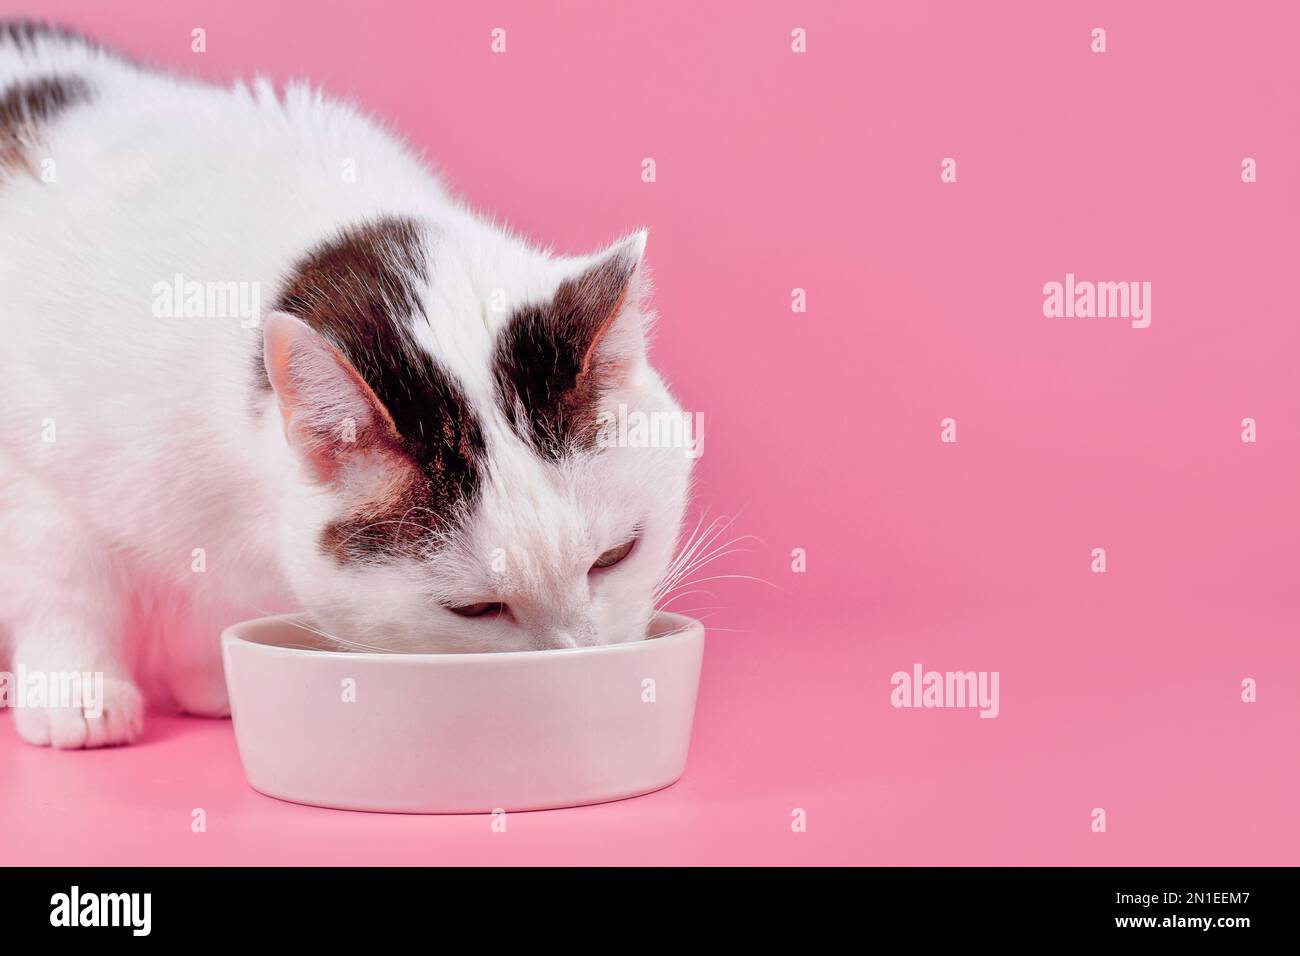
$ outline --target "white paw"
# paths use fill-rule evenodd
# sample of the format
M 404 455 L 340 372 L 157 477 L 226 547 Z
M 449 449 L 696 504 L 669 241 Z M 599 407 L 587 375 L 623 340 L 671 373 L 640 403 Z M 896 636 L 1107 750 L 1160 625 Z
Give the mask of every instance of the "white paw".
M 102 700 L 94 690 L 84 695 L 82 707 L 19 706 L 14 709 L 15 726 L 20 736 L 31 744 L 62 749 L 90 748 L 130 743 L 139 737 L 143 724 L 144 702 L 139 692 L 130 681 L 114 678 L 104 678 L 102 686 Z

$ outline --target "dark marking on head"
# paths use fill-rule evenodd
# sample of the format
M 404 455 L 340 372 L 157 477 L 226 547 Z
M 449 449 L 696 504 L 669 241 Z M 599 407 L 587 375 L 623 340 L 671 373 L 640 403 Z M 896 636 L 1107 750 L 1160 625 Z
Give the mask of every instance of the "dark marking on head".
M 22 170 L 35 174 L 26 151 L 39 139 L 40 130 L 69 108 L 88 102 L 91 98 L 91 88 L 83 78 L 69 75 L 53 75 L 24 80 L 0 90 L 0 170 Z
M 599 435 L 599 407 L 604 394 L 617 382 L 621 368 L 619 359 L 602 354 L 600 341 L 621 308 L 638 261 L 631 256 L 616 253 L 576 277 L 563 281 L 550 303 L 528 305 L 516 311 L 499 335 L 493 364 L 498 406 L 518 435 L 550 459 L 559 460 L 568 452 L 593 448 Z
M 289 274 L 274 307 L 298 317 L 334 345 L 384 405 L 400 437 L 400 452 L 418 466 L 412 477 L 389 495 L 326 529 L 324 544 L 342 563 L 409 551 L 413 545 L 452 530 L 479 491 L 486 444 L 470 404 L 451 375 L 417 343 L 412 329 L 417 322 L 427 322 L 420 301 L 420 287 L 428 281 L 423 227 L 412 220 L 393 217 L 347 228 L 306 255 Z M 259 354 L 260 385 L 270 388 Z
M 34 50 L 40 41 L 55 41 L 67 43 L 76 43 L 91 49 L 101 49 L 97 43 L 71 29 L 41 21 L 26 19 L 0 20 L 0 45 L 9 44 L 20 50 L 27 51 Z
M 321 547 L 340 565 L 372 562 L 400 555 L 417 555 L 436 546 L 440 535 L 446 532 L 460 516 L 455 505 L 447 506 L 439 488 L 425 473 L 414 472 L 381 499 L 362 503 L 347 515 L 329 523 L 322 532 Z

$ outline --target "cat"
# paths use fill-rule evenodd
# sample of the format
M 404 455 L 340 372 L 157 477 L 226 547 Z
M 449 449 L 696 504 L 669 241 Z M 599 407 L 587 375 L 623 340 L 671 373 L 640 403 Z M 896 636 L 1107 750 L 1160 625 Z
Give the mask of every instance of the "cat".
M 679 448 L 610 446 L 602 426 L 616 409 L 681 414 L 680 407 L 647 359 L 648 293 L 642 230 L 595 254 L 571 257 L 544 252 L 458 202 L 407 147 L 355 108 L 293 83 L 280 96 L 266 79 L 224 88 L 147 69 L 72 33 L 32 22 L 0 22 L 0 644 L 8 665 L 30 672 L 94 672 L 104 675 L 102 718 L 72 706 L 15 708 L 16 731 L 31 744 L 80 749 L 136 740 L 143 722 L 142 672 L 162 672 L 162 690 L 181 711 L 217 717 L 228 713 L 217 640 L 222 626 L 292 601 L 342 650 L 477 652 L 562 648 L 641 639 L 673 559 L 691 485 L 692 458 Z

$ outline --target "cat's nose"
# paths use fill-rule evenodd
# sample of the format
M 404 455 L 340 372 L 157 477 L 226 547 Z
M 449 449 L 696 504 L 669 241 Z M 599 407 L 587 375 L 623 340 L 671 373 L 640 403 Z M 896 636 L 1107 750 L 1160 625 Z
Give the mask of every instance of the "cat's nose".
M 571 648 L 596 643 L 593 626 L 582 614 L 538 606 L 523 599 L 511 601 L 511 607 L 518 625 L 527 636 L 530 647 L 537 650 Z
M 553 649 L 577 647 L 579 643 L 572 633 L 566 630 L 557 630 L 546 635 L 544 648 Z

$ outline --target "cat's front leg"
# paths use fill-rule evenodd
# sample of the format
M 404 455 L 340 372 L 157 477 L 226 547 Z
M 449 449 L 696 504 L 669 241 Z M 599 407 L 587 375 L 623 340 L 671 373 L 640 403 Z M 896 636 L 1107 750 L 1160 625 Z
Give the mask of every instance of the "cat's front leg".
M 77 686 L 76 696 L 69 697 L 60 690 L 59 698 L 39 704 L 27 703 L 14 709 L 15 727 L 19 735 L 30 744 L 61 749 L 78 749 L 127 744 L 137 739 L 142 731 L 144 707 L 141 695 L 129 678 L 108 676 L 104 671 L 83 671 L 65 670 L 38 655 L 29 660 L 25 657 L 18 658 L 27 675 L 40 674 L 56 675 L 61 688 L 71 688 L 74 681 Z
M 105 630 L 105 622 L 70 614 L 64 607 L 45 607 L 28 616 L 14 631 L 13 676 L 24 683 L 24 692 L 14 710 L 15 726 L 20 736 L 31 744 L 64 749 L 88 748 L 131 743 L 142 731 L 144 707 L 141 695 L 121 665 L 118 650 L 120 635 Z
M 143 722 L 143 700 L 122 662 L 122 602 L 117 585 L 120 575 L 110 555 L 78 521 L 61 510 L 31 481 L 25 483 L 23 507 L 0 508 L 0 593 L 11 644 L 12 680 L 22 684 L 22 688 L 10 687 L 16 731 L 31 744 L 70 749 L 129 743 L 139 737 Z M 15 505 L 16 494 L 4 504 Z

